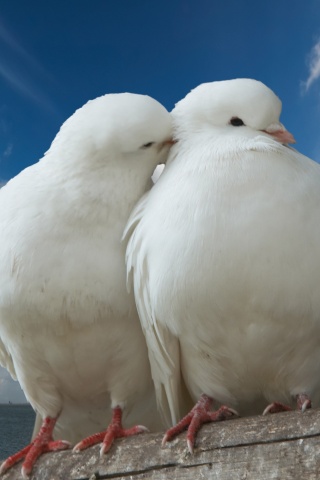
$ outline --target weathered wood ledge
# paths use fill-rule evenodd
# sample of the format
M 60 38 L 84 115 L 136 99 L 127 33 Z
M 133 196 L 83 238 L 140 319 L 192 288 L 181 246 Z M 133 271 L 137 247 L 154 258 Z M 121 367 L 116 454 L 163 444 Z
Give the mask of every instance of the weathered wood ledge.
M 242 418 L 204 426 L 198 436 L 197 446 L 193 455 L 187 452 L 185 433 L 161 449 L 162 434 L 146 434 L 116 441 L 110 452 L 100 459 L 99 455 L 100 446 L 96 446 L 77 454 L 68 451 L 46 454 L 39 459 L 29 480 L 65 480 L 128 479 L 137 480 L 148 479 L 157 480 L 170 479 L 255 480 L 303 480 L 318 480 L 320 476 L 320 408 L 303 413 L 297 412 Z M 20 473 L 21 464 L 2 476 L 2 480 L 16 480 L 21 478 Z

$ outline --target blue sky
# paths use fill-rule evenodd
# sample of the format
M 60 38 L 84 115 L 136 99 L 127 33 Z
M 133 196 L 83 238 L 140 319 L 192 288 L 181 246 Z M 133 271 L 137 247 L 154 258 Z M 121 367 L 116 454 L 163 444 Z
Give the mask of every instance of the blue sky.
M 298 150 L 320 162 L 320 0 L 271 0 L 264 2 L 253 0 L 34 0 L 1 0 L 0 25 L 0 183 L 14 176 L 25 167 L 36 162 L 49 147 L 61 124 L 78 108 L 91 99 L 106 93 L 127 91 L 152 95 L 169 110 L 194 87 L 204 82 L 241 77 L 248 77 L 261 80 L 274 90 L 283 102 L 282 122 L 296 137 Z M 21 396 L 17 389 L 9 390 L 10 383 L 4 371 L 0 369 L 0 401 L 11 397 L 11 401 Z
M 149 94 L 165 105 L 169 110 L 194 87 L 203 82 L 240 77 L 249 77 L 261 80 L 273 89 L 283 101 L 282 121 L 297 139 L 297 149 L 320 162 L 320 140 L 319 135 L 320 113 L 320 0 L 301 2 L 294 0 L 271 0 L 264 2 L 249 0 L 164 0 L 160 2 L 149 0 L 33 0 L 29 3 L 18 0 L 1 0 L 0 19 L 0 181 L 9 179 L 22 169 L 38 160 L 48 148 L 63 121 L 88 100 L 109 92 L 126 91 Z

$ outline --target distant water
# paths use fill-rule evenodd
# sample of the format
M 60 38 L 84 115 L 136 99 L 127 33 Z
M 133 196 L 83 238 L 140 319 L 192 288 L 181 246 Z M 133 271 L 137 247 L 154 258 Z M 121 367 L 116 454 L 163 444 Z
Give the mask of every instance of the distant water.
M 0 405 L 0 461 L 15 453 L 30 443 L 31 437 L 33 430 L 35 418 L 35 414 L 31 406 L 27 404 L 19 405 Z

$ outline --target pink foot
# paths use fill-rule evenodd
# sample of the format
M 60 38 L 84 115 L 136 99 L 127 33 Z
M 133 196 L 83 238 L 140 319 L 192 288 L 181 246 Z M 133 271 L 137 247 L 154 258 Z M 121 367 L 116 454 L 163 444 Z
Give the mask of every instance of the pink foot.
M 203 423 L 222 421 L 228 419 L 233 416 L 238 416 L 238 413 L 233 409 L 226 406 L 222 406 L 216 411 L 210 411 L 210 408 L 213 402 L 212 398 L 204 394 L 202 394 L 198 402 L 188 414 L 176 425 L 168 430 L 165 435 L 162 442 L 162 446 L 164 446 L 166 442 L 170 441 L 177 435 L 187 428 L 188 428 L 187 437 L 187 443 L 190 453 L 193 453 L 194 446 L 197 433 Z
M 113 412 L 112 419 L 110 424 L 106 430 L 102 432 L 92 435 L 86 438 L 77 444 L 73 449 L 74 452 L 78 452 L 89 447 L 102 442 L 102 446 L 100 452 L 101 457 L 104 453 L 108 452 L 112 445 L 113 441 L 117 438 L 126 437 L 146 432 L 148 432 L 147 428 L 141 425 L 135 426 L 129 429 L 124 429 L 122 426 L 122 409 L 119 407 L 114 407 Z
M 264 415 L 271 413 L 276 413 L 288 411 L 292 411 L 293 409 L 289 406 L 279 402 L 274 402 L 269 405 L 266 408 L 263 412 L 263 416 Z M 299 411 L 300 409 L 302 413 L 304 413 L 306 409 L 311 409 L 312 405 L 311 401 L 307 394 L 298 394 L 296 397 L 297 407 Z
M 70 443 L 62 440 L 57 441 L 53 441 L 52 437 L 52 433 L 57 419 L 46 417 L 43 422 L 40 430 L 33 442 L 29 445 L 15 454 L 6 459 L 2 464 L 0 468 L 0 474 L 2 474 L 14 465 L 20 460 L 25 459 L 22 466 L 21 473 L 23 478 L 27 478 L 30 474 L 35 463 L 38 457 L 47 452 L 62 450 L 66 449 L 70 447 Z

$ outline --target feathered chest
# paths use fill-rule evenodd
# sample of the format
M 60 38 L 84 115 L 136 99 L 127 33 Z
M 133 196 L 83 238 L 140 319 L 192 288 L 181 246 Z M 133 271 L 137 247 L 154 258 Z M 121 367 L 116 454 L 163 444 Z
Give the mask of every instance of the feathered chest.
M 170 168 L 152 191 L 152 196 L 138 229 L 142 239 L 141 253 L 148 266 L 149 285 L 157 308 L 159 304 L 172 317 L 175 304 L 178 311 L 184 304 L 186 314 L 194 308 L 200 313 L 204 309 L 209 316 L 213 305 L 220 305 L 222 309 L 233 298 L 233 305 L 248 305 L 263 308 L 281 295 L 289 310 L 294 303 L 289 299 L 301 294 L 301 277 L 309 287 L 308 298 L 316 294 L 313 283 L 320 280 L 317 270 L 320 266 L 320 257 L 316 240 L 320 234 L 320 214 L 317 206 L 320 200 L 318 184 L 319 177 L 271 155 L 258 155 L 252 152 L 241 157 L 203 165 L 199 168 L 189 164 L 189 169 Z M 165 302 L 171 309 L 165 308 Z

